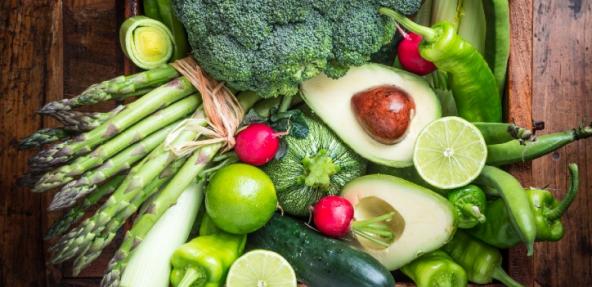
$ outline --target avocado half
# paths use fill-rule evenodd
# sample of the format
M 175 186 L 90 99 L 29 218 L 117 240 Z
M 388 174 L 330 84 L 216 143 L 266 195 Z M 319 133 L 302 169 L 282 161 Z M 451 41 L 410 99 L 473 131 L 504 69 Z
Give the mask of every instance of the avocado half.
M 395 237 L 394 241 L 386 248 L 360 237 L 356 238 L 358 247 L 374 257 L 390 270 L 398 269 L 422 255 L 440 248 L 450 240 L 456 231 L 456 220 L 452 206 L 445 198 L 426 188 L 400 178 L 388 175 L 375 174 L 357 178 L 346 185 L 340 194 L 354 205 L 355 220 L 363 220 L 372 218 L 393 212 L 394 216 L 388 225 Z
M 323 74 L 302 83 L 301 87 L 302 97 L 309 107 L 352 149 L 363 157 L 373 162 L 394 167 L 405 167 L 413 165 L 412 158 L 416 139 L 420 131 L 429 123 L 441 117 L 441 105 L 436 95 L 427 82 L 421 77 L 399 69 L 379 64 L 367 64 L 359 67 L 353 67 L 342 77 L 338 79 L 332 79 Z M 367 134 L 356 118 L 351 106 L 351 98 L 357 93 L 382 85 L 393 85 L 403 90 L 412 98 L 415 105 L 415 113 L 410 123 L 405 137 L 397 143 L 390 145 L 380 143 Z

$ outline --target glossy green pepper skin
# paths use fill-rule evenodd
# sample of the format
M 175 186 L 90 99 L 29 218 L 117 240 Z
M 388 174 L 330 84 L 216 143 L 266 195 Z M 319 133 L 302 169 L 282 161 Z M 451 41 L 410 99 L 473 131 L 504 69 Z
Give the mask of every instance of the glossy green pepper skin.
M 502 259 L 501 253 L 495 248 L 484 243 L 477 239 L 473 238 L 462 230 L 457 230 L 457 232 L 452 240 L 442 248 L 453 258 L 453 260 L 465 269 L 469 281 L 479 284 L 484 284 L 491 283 L 494 278 L 507 286 L 514 287 L 523 286 L 511 278 L 501 267 Z
M 482 214 L 486 209 L 486 195 L 477 185 L 468 185 L 467 186 L 451 191 L 448 195 L 448 200 L 453 206 L 457 217 L 458 227 L 465 229 L 471 228 L 480 223 L 484 223 L 486 220 L 486 216 Z
M 449 77 L 449 86 L 454 96 L 458 112 L 460 116 L 472 122 L 502 122 L 502 103 L 496 78 L 483 57 L 477 49 L 457 35 L 455 27 L 452 23 L 444 22 L 438 23 L 430 28 L 417 24 L 395 11 L 385 8 L 380 8 L 379 13 L 392 18 L 407 29 L 422 36 L 423 40 L 419 48 L 420 53 L 423 58 L 434 63 L 437 69 L 448 73 Z
M 546 190 L 536 189 L 531 188 L 525 190 L 532 210 L 533 210 L 536 229 L 536 241 L 559 241 L 564 235 L 564 228 L 560 220 L 560 218 L 569 207 L 575 198 L 578 191 L 579 183 L 579 174 L 577 164 L 569 164 L 570 178 L 570 186 L 566 195 L 562 201 L 556 200 L 550 192 Z M 485 222 L 468 231 L 474 236 L 489 244 L 499 248 L 509 248 L 514 246 L 520 242 L 520 237 L 513 226 L 505 205 L 502 199 L 498 199 L 493 201 L 489 204 L 485 214 L 489 219 Z
M 189 242 L 176 249 L 171 258 L 172 272 L 171 270 L 170 279 L 172 286 L 179 287 L 216 287 L 223 286 L 225 281 L 226 275 L 231 265 L 244 251 L 246 240 L 246 235 L 236 235 L 227 233 L 218 229 L 206 214 L 200 227 L 200 235 Z
M 446 286 L 451 287 L 463 287 L 467 286 L 467 276 L 465 271 L 461 266 L 454 262 L 452 258 L 443 251 L 438 250 L 422 256 L 401 268 L 401 270 L 404 274 L 412 279 L 418 287 L 442 287 Z

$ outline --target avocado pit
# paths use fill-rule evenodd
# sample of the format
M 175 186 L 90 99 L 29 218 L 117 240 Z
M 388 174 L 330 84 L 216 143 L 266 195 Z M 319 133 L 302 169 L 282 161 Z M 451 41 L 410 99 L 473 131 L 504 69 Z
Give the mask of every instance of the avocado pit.
M 351 105 L 355 116 L 358 122 L 369 136 L 380 143 L 390 145 L 395 144 L 402 140 L 405 136 L 415 113 L 415 105 L 410 95 L 405 91 L 394 85 L 383 85 L 375 87 L 356 93 L 351 99 Z

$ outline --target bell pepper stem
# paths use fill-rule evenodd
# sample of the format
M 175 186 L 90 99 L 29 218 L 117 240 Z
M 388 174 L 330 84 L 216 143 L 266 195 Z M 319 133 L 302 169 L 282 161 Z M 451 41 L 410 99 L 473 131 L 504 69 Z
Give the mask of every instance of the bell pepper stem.
M 499 281 L 508 287 L 523 287 L 523 285 L 512 278 L 503 270 L 501 266 L 497 266 L 499 267 L 496 267 L 492 275 L 493 278 Z
M 383 7 L 379 9 L 379 13 L 383 15 L 387 16 L 393 19 L 398 23 L 410 31 L 417 34 L 421 35 L 425 41 L 429 42 L 433 42 L 438 34 L 434 30 L 429 27 L 426 27 L 418 24 L 401 14 L 395 11 L 388 8 Z
M 579 188 L 579 173 L 577 164 L 572 163 L 569 165 L 570 179 L 570 186 L 567 194 L 562 200 L 554 209 L 548 210 L 545 214 L 547 220 L 552 221 L 559 219 L 565 212 L 569 207 L 574 200 Z
M 461 210 L 465 215 L 470 216 L 476 219 L 481 223 L 483 223 L 486 221 L 486 217 L 482 214 L 478 206 L 471 204 L 466 204 L 464 205 L 463 205 Z
M 196 286 L 200 286 L 200 284 L 193 284 L 197 282 L 195 281 L 201 280 L 205 280 L 206 276 L 204 272 L 201 268 L 188 268 L 190 269 L 186 269 L 185 273 L 182 279 L 176 287 L 185 287 Z

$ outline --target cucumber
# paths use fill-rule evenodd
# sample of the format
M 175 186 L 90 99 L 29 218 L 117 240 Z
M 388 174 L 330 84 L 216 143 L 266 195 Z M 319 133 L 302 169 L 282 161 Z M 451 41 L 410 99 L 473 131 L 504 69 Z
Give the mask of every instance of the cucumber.
M 248 236 L 248 249 L 266 249 L 279 253 L 291 264 L 296 273 L 298 279 L 310 287 L 326 287 L 330 286 L 351 287 L 394 287 L 394 279 L 387 269 L 371 256 L 363 252 L 353 248 L 341 241 L 325 237 L 292 218 L 275 214 L 273 218 L 262 228 Z

